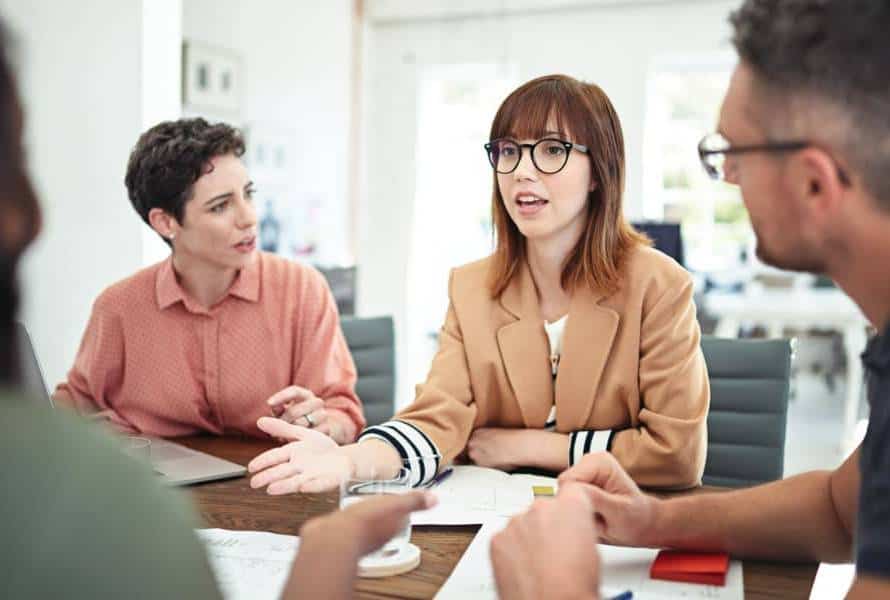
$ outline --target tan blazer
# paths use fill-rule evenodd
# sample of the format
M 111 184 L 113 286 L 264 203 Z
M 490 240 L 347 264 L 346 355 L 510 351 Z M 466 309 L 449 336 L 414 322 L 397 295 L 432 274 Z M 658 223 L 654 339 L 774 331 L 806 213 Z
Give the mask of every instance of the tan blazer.
M 604 297 L 585 288 L 573 294 L 563 336 L 558 374 L 554 385 L 549 358 L 549 345 L 540 315 L 534 283 L 526 266 L 498 299 L 492 300 L 487 284 L 491 258 L 453 269 L 449 287 L 450 305 L 440 336 L 440 346 L 425 383 L 417 386 L 416 401 L 394 417 L 414 426 L 432 441 L 446 464 L 463 451 L 473 430 L 480 427 L 542 428 L 556 399 L 556 431 L 566 433 L 581 430 L 614 430 L 609 449 L 639 485 L 682 488 L 700 484 L 707 446 L 706 425 L 710 393 L 693 301 L 693 285 L 689 274 L 669 257 L 648 247 L 639 247 L 629 254 L 620 291 Z

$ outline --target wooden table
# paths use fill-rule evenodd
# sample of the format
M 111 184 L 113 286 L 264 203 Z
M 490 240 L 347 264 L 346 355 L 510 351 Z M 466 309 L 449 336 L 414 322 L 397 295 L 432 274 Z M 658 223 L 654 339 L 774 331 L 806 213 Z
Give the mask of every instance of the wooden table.
M 188 488 L 207 526 L 238 530 L 258 530 L 293 535 L 297 535 L 302 524 L 311 517 L 333 510 L 337 507 L 337 494 L 276 496 L 269 496 L 261 490 L 251 490 L 247 477 L 202 484 Z M 360 598 L 432 598 L 449 576 L 479 528 L 475 526 L 415 526 L 412 530 L 412 540 L 422 551 L 422 562 L 419 568 L 405 575 L 381 579 L 359 579 L 356 584 L 356 596 Z M 745 600 L 778 599 L 807 599 L 817 568 L 817 564 L 790 564 L 745 560 L 744 565 Z M 178 441 L 190 447 L 245 465 L 260 452 L 274 445 L 266 442 L 226 438 L 194 437 Z

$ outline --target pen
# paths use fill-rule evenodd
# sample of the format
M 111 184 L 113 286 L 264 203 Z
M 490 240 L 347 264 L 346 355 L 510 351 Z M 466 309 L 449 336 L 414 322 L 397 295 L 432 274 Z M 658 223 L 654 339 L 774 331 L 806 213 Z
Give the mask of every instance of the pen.
M 453 473 L 453 467 L 448 467 L 440 473 L 433 478 L 425 487 L 430 488 L 440 484 L 449 476 Z
M 633 596 L 632 591 L 628 590 L 612 597 L 607 600 L 632 600 Z

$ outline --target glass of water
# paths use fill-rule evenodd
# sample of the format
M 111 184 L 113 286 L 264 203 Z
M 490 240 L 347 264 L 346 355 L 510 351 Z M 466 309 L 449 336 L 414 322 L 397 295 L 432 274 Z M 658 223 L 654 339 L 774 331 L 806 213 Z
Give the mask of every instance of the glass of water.
M 130 457 L 147 464 L 151 462 L 151 440 L 148 438 L 132 436 L 125 436 L 122 443 L 124 452 Z
M 387 470 L 374 469 L 349 477 L 341 483 L 339 507 L 344 509 L 357 502 L 385 495 L 405 494 L 411 491 L 411 472 L 404 466 L 395 471 L 391 469 Z M 404 526 L 394 537 L 389 540 L 379 549 L 363 557 L 362 561 L 372 561 L 385 560 L 394 556 L 407 549 L 411 534 L 411 526 L 410 519 L 406 519 Z

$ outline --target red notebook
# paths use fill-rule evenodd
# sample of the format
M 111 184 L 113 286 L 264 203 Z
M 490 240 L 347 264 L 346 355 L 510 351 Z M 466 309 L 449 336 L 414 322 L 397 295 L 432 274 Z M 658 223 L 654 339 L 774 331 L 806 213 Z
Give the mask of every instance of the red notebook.
M 724 586 L 729 565 L 729 555 L 725 553 L 691 552 L 681 551 L 662 550 L 658 554 L 650 569 L 650 578 L 656 579 L 705 584 L 719 586 Z

